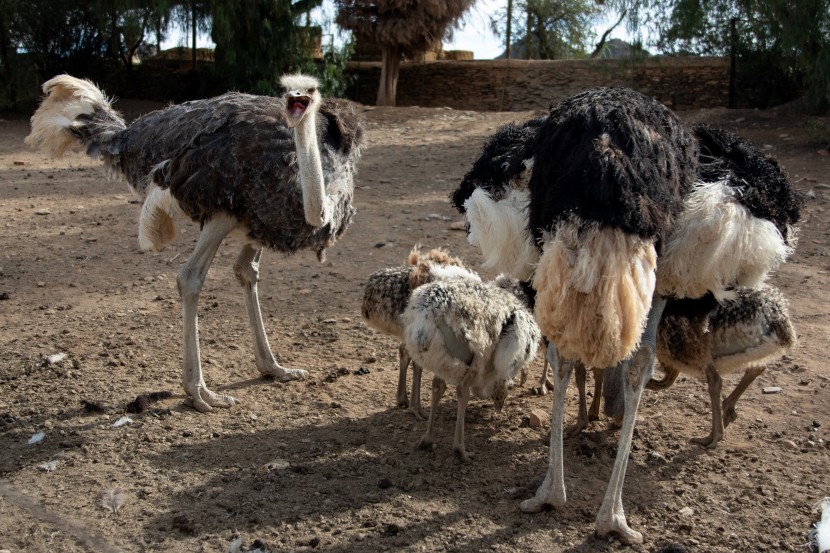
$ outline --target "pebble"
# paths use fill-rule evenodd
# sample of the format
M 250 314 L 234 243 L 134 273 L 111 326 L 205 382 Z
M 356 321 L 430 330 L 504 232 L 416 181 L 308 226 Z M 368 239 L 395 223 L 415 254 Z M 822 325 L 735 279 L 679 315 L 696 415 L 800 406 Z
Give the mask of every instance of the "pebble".
M 287 460 L 281 459 L 277 459 L 270 462 L 265 465 L 266 469 L 271 470 L 275 470 L 280 471 L 285 470 L 289 468 L 290 464 Z
M 766 394 L 776 394 L 782 392 L 782 388 L 777 386 L 770 386 L 768 387 L 764 387 L 763 389 L 763 393 Z
M 540 409 L 534 409 L 528 414 L 529 420 L 529 427 L 537 429 L 548 423 L 550 419 L 547 411 Z
M 798 450 L 799 446 L 793 441 L 788 439 L 784 439 L 780 442 L 790 449 L 794 450 Z
M 679 510 L 679 514 L 685 516 L 691 516 L 694 514 L 694 510 L 689 507 L 685 507 Z

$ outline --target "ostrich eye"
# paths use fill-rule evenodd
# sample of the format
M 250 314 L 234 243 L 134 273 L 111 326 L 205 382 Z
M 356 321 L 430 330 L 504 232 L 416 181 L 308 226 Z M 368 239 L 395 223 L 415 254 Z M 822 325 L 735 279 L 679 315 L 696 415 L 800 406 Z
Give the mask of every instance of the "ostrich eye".
M 313 94 L 315 93 L 317 89 L 314 87 L 310 88 L 309 87 L 308 92 L 309 94 Z

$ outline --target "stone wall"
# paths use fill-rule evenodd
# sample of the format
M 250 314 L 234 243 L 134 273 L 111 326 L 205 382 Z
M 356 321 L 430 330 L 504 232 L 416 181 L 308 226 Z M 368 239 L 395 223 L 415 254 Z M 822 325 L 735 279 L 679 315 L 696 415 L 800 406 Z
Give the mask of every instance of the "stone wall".
M 658 99 L 670 108 L 677 110 L 728 106 L 729 64 L 727 58 L 656 57 L 637 61 L 621 60 L 515 60 L 437 61 L 401 64 L 397 91 L 397 106 L 444 107 L 481 111 L 546 110 L 549 105 L 585 89 L 597 86 L 626 86 Z M 350 97 L 366 104 L 375 104 L 381 65 L 376 62 L 353 62 L 348 71 L 356 77 L 354 86 L 350 88 Z

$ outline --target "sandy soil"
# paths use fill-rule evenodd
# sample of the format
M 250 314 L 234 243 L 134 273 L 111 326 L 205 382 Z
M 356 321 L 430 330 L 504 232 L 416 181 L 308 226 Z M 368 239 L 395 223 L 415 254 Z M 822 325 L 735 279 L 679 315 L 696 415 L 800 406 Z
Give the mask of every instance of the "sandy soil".
M 76 156 L 53 162 L 23 146 L 28 121 L 19 117 L 0 123 L 0 217 L 5 235 L 0 262 L 0 550 L 14 552 L 114 551 L 223 552 L 241 538 L 240 550 L 303 551 L 610 551 L 624 546 L 594 537 L 593 524 L 615 458 L 617 435 L 601 420 L 565 442 L 565 470 L 570 502 L 562 509 L 525 516 L 517 506 L 543 474 L 548 462 L 548 428 L 531 428 L 527 419 L 532 410 L 550 410 L 550 398 L 532 395 L 530 385 L 515 391 L 498 417 L 488 402 L 473 401 L 467 412 L 467 449 L 475 458 L 459 465 L 450 450 L 456 406 L 452 390 L 440 406 L 438 445 L 432 453 L 413 449 L 426 426 L 395 405 L 397 343 L 372 331 L 360 320 L 359 307 L 366 276 L 379 268 L 400 264 L 414 243 L 445 247 L 477 267 L 481 257 L 450 224 L 458 219 L 446 198 L 470 165 L 485 137 L 503 122 L 525 119 L 530 113 L 482 113 L 416 108 L 367 109 L 368 139 L 356 189 L 357 221 L 321 265 L 310 251 L 290 257 L 267 253 L 260 288 L 267 329 L 275 352 L 286 365 L 310 370 L 310 380 L 282 384 L 260 378 L 255 368 L 243 302 L 231 268 L 239 244 L 226 244 L 212 267 L 200 301 L 202 355 L 209 387 L 237 396 L 242 405 L 201 415 L 187 405 L 180 389 L 181 321 L 175 278 L 199 231 L 187 223 L 171 248 L 159 253 L 142 253 L 137 246 L 137 208 L 123 183 L 107 182 L 98 163 Z M 810 192 L 796 256 L 772 278 L 788 297 L 801 345 L 762 374 L 738 405 L 739 416 L 718 448 L 709 451 L 688 441 L 710 429 L 708 395 L 702 382 L 682 378 L 665 393 L 645 392 L 623 499 L 630 524 L 644 533 L 646 542 L 627 551 L 659 551 L 674 543 L 687 552 L 805 551 L 806 534 L 818 517 L 813 504 L 830 493 L 830 370 L 826 365 L 829 330 L 830 156 L 807 140 L 804 117 L 792 108 L 765 112 L 714 110 L 681 113 L 688 120 L 711 122 L 746 136 L 779 158 L 798 187 Z M 166 390 L 175 393 L 117 427 L 126 405 L 140 394 Z M 121 102 L 129 117 L 154 106 L 145 103 Z M 104 404 L 106 412 L 88 412 L 83 401 Z M 568 399 L 569 419 L 576 414 L 575 389 Z M 541 372 L 541 355 L 531 369 L 532 380 Z M 66 358 L 50 364 L 47 357 L 61 352 Z M 763 394 L 770 385 L 782 388 L 779 394 Z M 27 443 L 37 432 L 45 435 L 38 444 Z M 428 376 L 421 394 L 429 398 Z

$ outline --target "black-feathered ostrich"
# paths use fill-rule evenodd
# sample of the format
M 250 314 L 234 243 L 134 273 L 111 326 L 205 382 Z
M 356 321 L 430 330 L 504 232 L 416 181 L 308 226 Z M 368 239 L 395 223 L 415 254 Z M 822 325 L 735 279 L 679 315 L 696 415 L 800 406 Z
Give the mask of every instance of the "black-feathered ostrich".
M 322 260 L 324 251 L 346 230 L 355 211 L 352 205 L 353 179 L 363 137 L 363 126 L 351 103 L 341 100 L 322 100 L 316 79 L 302 75 L 284 76 L 281 82 L 287 91 L 283 99 L 230 92 L 214 98 L 183 103 L 144 115 L 127 126 L 105 95 L 90 82 L 62 74 L 43 84 L 46 97 L 32 118 L 32 131 L 25 141 L 59 156 L 71 148 L 84 149 L 92 157 L 101 157 L 110 172 L 123 175 L 142 202 L 138 239 L 143 249 L 160 249 L 174 237 L 174 215 L 184 214 L 202 227 L 193 252 L 176 279 L 183 304 L 184 335 L 183 386 L 198 411 L 231 406 L 238 400 L 209 390 L 203 379 L 199 353 L 197 306 L 200 290 L 216 252 L 224 238 L 234 231 L 246 241 L 234 264 L 235 275 L 243 287 L 258 371 L 285 381 L 306 377 L 307 371 L 282 367 L 272 354 L 262 323 L 257 287 L 263 246 L 287 253 L 312 248 Z
M 411 359 L 403 340 L 404 329 L 401 317 L 408 304 L 412 292 L 422 285 L 441 279 L 464 278 L 480 281 L 480 277 L 474 272 L 466 268 L 461 260 L 448 254 L 445 250 L 438 248 L 423 253 L 417 245 L 409 254 L 405 265 L 378 270 L 370 275 L 365 287 L 361 311 L 363 318 L 370 326 L 383 333 L 395 337 L 400 341 L 399 350 L 399 376 L 396 397 L 398 406 L 407 407 L 420 421 L 426 417 L 421 404 L 420 393 L 422 368 L 413 362 L 411 394 L 408 398 L 406 386 L 407 372 Z
M 551 439 L 551 457 L 547 477 L 533 498 L 522 503 L 522 510 L 533 513 L 547 504 L 562 505 L 566 500 L 562 464 L 562 423 L 565 387 L 576 359 L 591 367 L 615 367 L 623 371 L 625 409 L 617 458 L 595 526 L 599 535 L 615 533 L 626 543 L 641 543 L 643 535 L 627 526 L 621 495 L 636 413 L 643 387 L 653 371 L 657 326 L 667 298 L 699 297 L 709 292 L 723 299 L 734 286 L 758 287 L 771 269 L 784 261 L 791 248 L 792 226 L 798 219 L 798 200 L 785 177 L 739 187 L 730 181 L 735 161 L 751 154 L 724 133 L 703 131 L 692 134 L 665 106 L 627 89 L 600 89 L 577 95 L 554 108 L 536 140 L 534 170 L 530 180 L 529 229 L 544 249 L 532 283 L 537 291 L 536 318 L 554 347 L 548 348 L 556 382 Z M 713 152 L 712 171 L 722 171 L 723 180 L 713 180 L 697 162 L 707 149 Z
M 716 132 L 702 132 L 712 138 L 712 171 L 724 170 L 724 179 L 697 183 L 699 141 L 666 107 L 631 90 L 602 88 L 581 93 L 555 106 L 521 156 L 534 158 L 529 187 L 527 229 L 532 241 L 543 249 L 532 281 L 537 293 L 535 313 L 544 334 L 552 343 L 547 352 L 556 379 L 548 474 L 534 497 L 522 503 L 522 510 L 534 513 L 549 504 L 560 507 L 566 500 L 562 460 L 562 428 L 566 384 L 577 362 L 593 368 L 620 366 L 624 373 L 625 412 L 617 458 L 606 495 L 595 522 L 598 535 L 615 533 L 626 543 L 641 543 L 642 535 L 628 527 L 622 507 L 621 493 L 637 408 L 644 383 L 653 370 L 656 330 L 666 297 L 698 297 L 710 291 L 722 298 L 730 286 L 758 286 L 770 269 L 784 260 L 789 251 L 790 225 L 798 219 L 798 203 L 786 179 L 768 182 L 747 194 L 728 179 L 729 164 L 742 158 L 738 148 Z

